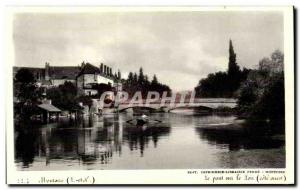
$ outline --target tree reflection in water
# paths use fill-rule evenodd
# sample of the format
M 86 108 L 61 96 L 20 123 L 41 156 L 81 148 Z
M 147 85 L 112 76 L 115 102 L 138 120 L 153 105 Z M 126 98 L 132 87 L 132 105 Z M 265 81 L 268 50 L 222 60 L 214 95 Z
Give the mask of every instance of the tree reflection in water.
M 36 131 L 30 130 L 23 130 L 15 133 L 16 137 L 15 144 L 15 157 L 16 161 L 21 161 L 22 163 L 22 167 L 26 168 L 30 166 L 29 165 L 33 163 L 35 154 L 37 153 L 37 142 L 36 144 L 37 135 Z
M 236 150 L 245 149 L 267 149 L 278 148 L 284 146 L 285 144 L 284 136 L 282 135 L 285 132 L 280 130 L 285 127 L 279 126 L 284 124 L 281 123 L 271 124 L 260 122 L 252 122 L 250 123 L 246 123 L 242 125 L 237 124 L 212 126 L 207 126 L 195 128 L 201 139 L 206 140 L 209 144 L 213 144 L 219 147 L 219 148 L 228 149 L 232 151 Z
M 156 146 L 157 148 L 157 143 L 159 139 L 160 136 L 164 136 L 169 133 L 170 133 L 170 127 L 160 126 L 152 126 L 143 125 L 145 126 L 129 127 L 124 128 L 124 137 L 127 142 L 128 142 L 130 150 L 138 150 L 139 148 L 141 156 L 143 156 L 144 151 L 148 144 L 150 140 L 152 140 L 155 148 Z
M 46 165 L 60 161 L 68 163 L 71 162 L 76 162 L 87 165 L 98 163 L 107 164 L 111 163 L 113 155 L 121 157 L 122 153 L 122 145 L 129 146 L 130 150 L 139 149 L 142 156 L 149 141 L 153 141 L 154 146 L 156 146 L 160 136 L 170 132 L 170 128 L 157 126 L 139 127 L 126 125 L 122 118 L 117 116 L 111 116 L 109 117 L 89 117 L 78 123 L 66 121 L 62 121 L 58 124 L 46 126 L 41 126 L 38 128 L 33 128 L 27 127 L 21 128 L 16 132 L 15 155 L 16 162 L 21 162 L 23 167 L 29 167 L 34 161 L 36 159 L 40 161 L 45 159 Z

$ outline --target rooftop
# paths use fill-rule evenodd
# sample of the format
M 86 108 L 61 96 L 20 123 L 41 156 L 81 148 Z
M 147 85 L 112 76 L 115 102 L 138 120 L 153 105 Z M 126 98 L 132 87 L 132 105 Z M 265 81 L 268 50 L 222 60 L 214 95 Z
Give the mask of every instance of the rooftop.
M 78 75 L 87 74 L 93 74 L 98 73 L 96 74 L 100 73 L 100 69 L 97 67 L 89 63 L 86 63 L 81 70 Z
M 54 106 L 50 104 L 42 104 L 38 105 L 38 107 L 49 112 L 61 112 L 61 110 Z
M 50 66 L 49 69 L 49 75 L 51 78 L 52 79 L 74 79 L 74 81 L 77 75 L 78 75 L 80 71 L 80 67 L 78 66 Z

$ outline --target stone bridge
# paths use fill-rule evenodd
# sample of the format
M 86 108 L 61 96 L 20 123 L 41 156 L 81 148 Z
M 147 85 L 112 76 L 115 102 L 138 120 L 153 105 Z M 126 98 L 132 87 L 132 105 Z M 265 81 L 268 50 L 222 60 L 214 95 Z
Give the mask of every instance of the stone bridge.
M 156 102 L 149 104 L 143 103 L 145 104 L 137 104 L 123 103 L 119 104 L 118 108 L 117 108 L 119 112 L 121 112 L 131 108 L 143 108 L 151 110 L 160 110 L 166 112 L 170 112 L 171 110 L 183 108 L 197 108 L 210 109 L 214 109 L 222 107 L 234 108 L 237 104 L 237 100 L 235 99 L 215 98 L 208 98 L 206 99 L 195 99 L 195 101 L 191 103 L 187 102 L 183 103 L 175 103 L 171 104 L 169 103 L 161 104 L 160 102 Z

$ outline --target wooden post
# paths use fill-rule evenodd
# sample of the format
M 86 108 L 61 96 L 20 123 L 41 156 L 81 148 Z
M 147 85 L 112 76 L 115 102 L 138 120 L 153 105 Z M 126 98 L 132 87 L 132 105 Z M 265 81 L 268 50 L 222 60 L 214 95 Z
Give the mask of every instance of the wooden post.
M 47 121 L 45 122 L 49 123 L 50 119 L 50 114 L 47 110 Z
M 75 109 L 74 111 L 74 116 L 75 122 L 77 119 L 77 113 Z

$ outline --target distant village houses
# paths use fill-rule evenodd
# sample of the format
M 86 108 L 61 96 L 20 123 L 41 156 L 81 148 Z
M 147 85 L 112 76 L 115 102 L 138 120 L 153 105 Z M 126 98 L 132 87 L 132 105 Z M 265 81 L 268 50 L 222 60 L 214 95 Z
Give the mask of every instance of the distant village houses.
M 121 74 L 120 71 L 113 73 L 112 68 L 102 63 L 97 67 L 92 64 L 83 62 L 80 66 L 50 66 L 50 63 L 46 62 L 45 64 L 45 68 L 27 67 L 14 67 L 13 72 L 14 78 L 19 69 L 25 68 L 29 70 L 35 77 L 36 83 L 39 87 L 44 87 L 45 89 L 58 86 L 63 84 L 66 82 L 71 82 L 78 87 L 78 93 L 82 95 L 89 95 L 89 96 L 97 94 L 97 89 L 95 89 L 95 85 L 100 84 L 104 84 L 120 88 L 121 84 L 119 82 L 121 78 Z

